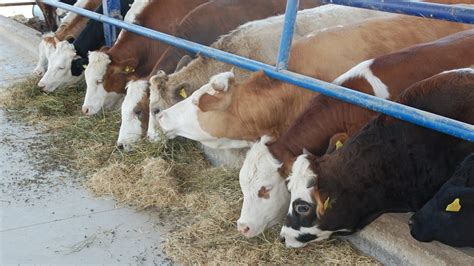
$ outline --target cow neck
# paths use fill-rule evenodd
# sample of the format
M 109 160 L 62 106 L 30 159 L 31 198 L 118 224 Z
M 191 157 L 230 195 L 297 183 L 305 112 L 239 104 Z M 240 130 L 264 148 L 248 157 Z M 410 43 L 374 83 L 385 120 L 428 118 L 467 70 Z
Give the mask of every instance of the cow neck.
M 304 110 L 314 93 L 276 80 L 271 80 L 262 73 L 259 73 L 247 82 L 237 87 L 233 93 L 233 99 L 228 109 L 240 122 L 235 124 L 240 132 L 240 135 L 247 136 L 247 139 L 254 140 L 261 136 L 266 135 L 278 136 L 288 129 L 293 120 Z M 260 79 L 268 79 L 266 82 Z

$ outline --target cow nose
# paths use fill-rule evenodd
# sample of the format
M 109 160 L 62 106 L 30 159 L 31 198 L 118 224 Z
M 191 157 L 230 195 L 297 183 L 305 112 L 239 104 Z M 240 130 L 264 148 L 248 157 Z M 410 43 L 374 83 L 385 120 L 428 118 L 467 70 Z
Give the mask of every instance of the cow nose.
M 44 88 L 45 86 L 45 84 L 41 81 L 39 81 L 37 85 L 39 88 Z
M 118 149 L 123 151 L 124 149 L 124 145 L 119 143 L 118 145 L 117 143 L 117 147 Z
M 281 236 L 279 237 L 279 241 L 283 244 L 285 244 L 285 237 Z
M 414 222 L 413 216 L 409 219 L 408 224 L 410 228 L 413 224 Z
M 89 115 L 89 108 L 87 107 L 82 107 L 82 110 L 83 114 L 88 115 Z
M 250 231 L 250 227 L 245 223 L 243 223 L 237 222 L 237 228 L 239 232 L 243 235 L 245 235 Z

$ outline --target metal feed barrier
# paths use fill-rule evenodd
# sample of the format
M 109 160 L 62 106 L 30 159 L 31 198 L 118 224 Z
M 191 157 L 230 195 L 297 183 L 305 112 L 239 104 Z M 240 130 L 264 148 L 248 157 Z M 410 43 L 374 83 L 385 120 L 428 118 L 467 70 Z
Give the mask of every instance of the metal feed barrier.
M 289 56 L 299 0 L 288 0 L 282 37 L 276 67 L 266 64 L 182 39 L 137 25 L 125 22 L 111 17 L 121 13 L 119 0 L 103 0 L 104 14 L 99 14 L 80 8 L 51 0 L 43 0 L 44 3 L 79 14 L 104 23 L 107 45 L 112 45 L 115 27 L 123 28 L 128 31 L 172 45 L 211 58 L 251 71 L 263 70 L 270 77 L 283 81 L 347 102 L 409 122 L 463 139 L 474 142 L 474 125 L 472 125 L 403 105 L 319 80 L 286 70 Z M 323 2 L 409 15 L 474 24 L 474 8 L 417 2 L 382 0 L 323 0 Z

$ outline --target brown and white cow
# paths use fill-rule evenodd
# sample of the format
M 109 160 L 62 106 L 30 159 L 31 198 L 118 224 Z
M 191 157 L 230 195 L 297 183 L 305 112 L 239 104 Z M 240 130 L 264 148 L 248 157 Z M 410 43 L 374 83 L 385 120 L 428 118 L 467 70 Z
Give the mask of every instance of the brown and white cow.
M 159 113 L 185 98 L 208 82 L 212 76 L 231 69 L 232 65 L 208 58 L 200 56 L 179 71 L 168 76 L 162 74 L 153 76 L 150 80 L 150 121 L 148 128 L 148 137 L 153 140 L 158 137 L 156 129 L 156 118 Z M 277 56 L 281 31 L 284 21 L 284 16 L 278 16 L 247 23 L 221 38 L 211 47 L 273 65 Z M 315 8 L 299 11 L 297 17 L 294 35 L 295 40 L 301 39 L 311 32 L 338 25 L 345 25 L 361 21 L 368 18 L 382 16 L 392 16 L 387 13 L 335 5 L 326 5 Z M 235 67 L 234 72 L 236 81 L 242 81 L 249 77 L 250 72 Z
M 246 147 L 261 136 L 282 134 L 305 108 L 311 99 L 316 94 L 293 85 L 271 79 L 261 72 L 252 75 L 248 80 L 239 84 L 230 79 L 228 90 L 221 90 L 217 87 L 210 93 L 203 92 L 206 88 L 198 89 L 200 97 L 191 97 L 162 112 L 158 118 L 161 129 L 169 137 L 184 136 L 215 148 L 231 148 Z M 393 17 L 372 19 L 356 24 L 332 28 L 299 41 L 293 46 L 289 66 L 290 70 L 330 82 L 349 69 L 362 61 L 420 43 L 435 40 L 450 34 L 472 28 L 473 27 L 469 25 L 398 15 Z
M 385 212 L 406 212 L 418 210 L 433 196 L 454 172 L 456 167 L 468 155 L 474 151 L 474 143 L 444 134 L 384 115 L 380 115 L 365 126 L 361 131 L 345 142 L 344 146 L 333 153 L 320 157 L 300 154 L 293 166 L 288 185 L 291 197 L 287 218 L 280 235 L 288 247 L 301 247 L 310 242 L 328 239 L 334 232 L 353 232 L 361 229 Z M 414 84 L 399 97 L 398 102 L 415 108 L 461 121 L 471 125 L 466 129 L 474 131 L 474 69 L 468 68 L 443 73 Z
M 245 184 L 244 202 L 242 213 L 260 213 L 265 212 L 265 216 L 250 218 L 246 214 L 238 223 L 238 228 L 242 233 L 255 231 L 254 224 L 266 224 L 277 217 L 287 209 L 289 195 L 286 189 L 285 181 L 297 156 L 301 155 L 305 149 L 318 156 L 335 147 L 332 137 L 352 136 L 376 114 L 375 112 L 325 96 L 320 95 L 312 99 L 307 109 L 295 120 L 290 128 L 281 136 L 273 141 L 271 136 L 265 137 L 252 146 L 244 162 L 241 172 L 241 182 Z M 334 83 L 362 92 L 386 99 L 395 100 L 401 92 L 412 84 L 446 70 L 474 66 L 474 30 L 464 31 L 436 41 L 407 48 L 400 51 L 363 62 L 353 68 L 336 79 Z M 265 200 L 265 204 L 258 200 L 246 199 L 245 195 L 257 195 L 263 188 L 272 196 Z M 271 204 L 272 208 L 266 206 Z M 281 191 L 281 195 L 276 192 Z
M 205 45 L 209 45 L 214 42 L 222 35 L 227 33 L 246 22 L 264 18 L 280 14 L 285 12 L 286 2 L 281 0 L 260 0 L 228 1 L 216 0 L 200 5 L 186 15 L 174 31 L 175 36 Z M 129 82 L 141 84 L 129 84 L 127 88 L 127 92 L 122 105 L 122 120 L 117 145 L 120 147 L 127 146 L 139 140 L 142 136 L 146 135 L 149 121 L 149 99 L 148 84 L 139 80 Z M 167 73 L 172 73 L 177 67 L 179 60 L 185 58 L 190 58 L 191 54 L 175 47 L 169 47 L 161 56 L 151 73 L 156 73 L 161 70 Z M 318 5 L 318 1 L 310 0 L 305 0 L 300 3 L 300 8 L 314 7 Z M 182 62 L 179 67 L 184 67 Z
M 157 61 L 169 45 L 125 30 L 122 30 L 115 44 L 110 48 L 103 48 L 101 51 L 89 53 L 89 64 L 85 70 L 85 76 L 87 87 L 86 94 L 82 110 L 85 115 L 92 115 L 96 113 L 103 107 L 111 107 L 117 105 L 122 100 L 127 82 L 145 77 L 149 75 Z M 157 0 L 147 3 L 140 14 L 135 16 L 134 23 L 155 30 L 170 34 L 182 18 L 191 10 L 208 1 L 202 0 L 174 1 L 173 0 Z
M 72 41 L 79 36 L 79 35 L 86 26 L 86 25 L 89 20 L 90 19 L 76 14 L 70 11 L 64 18 L 61 23 L 58 29 L 55 33 L 48 33 L 44 35 L 39 45 L 38 50 L 38 54 L 39 56 L 37 65 L 34 70 L 34 73 L 39 76 L 41 76 L 46 72 L 48 65 L 48 61 L 50 57 L 55 50 L 56 44 L 61 41 L 65 40 Z M 82 8 L 89 10 L 95 10 L 101 5 L 102 1 L 100 0 L 78 0 L 74 5 L 74 6 Z

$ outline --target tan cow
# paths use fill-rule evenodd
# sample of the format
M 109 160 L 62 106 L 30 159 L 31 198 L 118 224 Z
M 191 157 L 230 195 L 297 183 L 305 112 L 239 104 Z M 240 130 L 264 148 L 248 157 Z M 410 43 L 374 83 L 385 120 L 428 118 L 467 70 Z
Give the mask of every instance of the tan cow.
M 260 71 L 244 82 L 238 83 L 229 78 L 229 87 L 225 90 L 210 84 L 214 89 L 209 93 L 204 92 L 207 86 L 197 91 L 200 96 L 193 96 L 160 113 L 158 120 L 163 131 L 169 137 L 184 136 L 215 148 L 235 148 L 246 147 L 262 135 L 278 135 L 285 131 L 291 123 L 304 109 L 315 94 L 296 86 L 268 78 Z M 450 34 L 472 28 L 470 25 L 399 15 L 393 17 L 372 19 L 357 24 L 332 28 L 296 42 L 292 50 L 289 67 L 290 70 L 327 81 L 331 81 L 355 65 L 362 61 L 419 43 L 435 40 Z
M 78 37 L 81 32 L 85 28 L 89 18 L 77 15 L 77 13 L 69 12 L 61 22 L 58 29 L 55 33 L 48 33 L 44 35 L 39 45 L 38 50 L 38 54 L 39 56 L 36 68 L 34 70 L 34 74 L 41 76 L 46 72 L 49 58 L 54 51 L 57 43 L 64 40 L 73 40 Z M 78 0 L 74 6 L 82 8 L 89 10 L 95 10 L 101 5 L 102 1 L 100 0 Z
M 161 110 L 165 110 L 186 97 L 208 82 L 212 76 L 221 72 L 230 70 L 233 66 L 210 58 L 200 56 L 179 71 L 170 75 L 160 74 L 153 76 L 150 80 L 151 85 L 150 98 L 150 121 L 148 128 L 148 137 L 153 140 L 158 137 L 156 129 L 156 116 Z M 284 21 L 284 16 L 283 15 L 246 23 L 230 33 L 222 37 L 216 42 L 211 47 L 269 64 L 275 64 L 279 46 L 279 42 Z M 295 41 L 314 31 L 337 25 L 345 25 L 357 22 L 368 18 L 380 16 L 391 16 L 391 14 L 343 6 L 327 5 L 298 12 L 294 35 Z M 249 77 L 250 72 L 235 68 L 235 77 L 238 82 Z

